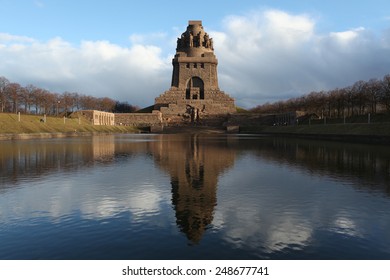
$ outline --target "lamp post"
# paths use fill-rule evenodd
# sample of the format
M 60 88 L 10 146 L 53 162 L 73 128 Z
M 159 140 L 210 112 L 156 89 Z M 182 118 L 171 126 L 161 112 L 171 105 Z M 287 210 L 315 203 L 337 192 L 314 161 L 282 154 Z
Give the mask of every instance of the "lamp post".
M 57 118 L 59 114 L 59 106 L 60 102 L 58 99 L 57 104 Z

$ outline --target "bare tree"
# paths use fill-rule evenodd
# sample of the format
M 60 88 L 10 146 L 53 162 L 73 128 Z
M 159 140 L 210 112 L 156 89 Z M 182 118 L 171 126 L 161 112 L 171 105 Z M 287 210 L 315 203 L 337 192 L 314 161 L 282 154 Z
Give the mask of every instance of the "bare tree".
M 365 81 L 360 80 L 360 81 L 355 82 L 353 86 L 352 87 L 356 107 L 358 115 L 363 115 L 365 112 L 368 105 L 368 96 L 366 92 L 367 84 Z
M 71 93 L 72 105 L 73 105 L 71 110 L 73 111 L 77 111 L 80 110 L 81 106 L 80 101 L 80 94 L 76 92 L 72 92 L 74 93 Z
M 6 89 L 10 82 L 4 77 L 0 77 L 0 104 L 1 112 L 4 112 L 6 106 L 7 100 L 7 98 Z
M 106 97 L 102 98 L 101 98 L 98 100 L 99 104 L 99 109 L 103 111 L 109 112 L 113 112 L 115 107 L 116 101 L 110 98 Z
M 41 109 L 41 113 L 46 114 L 56 115 L 56 108 L 57 100 L 55 95 L 47 90 L 42 89 L 40 93 L 40 94 L 42 100 L 40 103 Z
M 24 112 L 26 113 L 31 111 L 31 106 L 33 102 L 34 98 L 34 91 L 38 90 L 37 89 L 34 85 L 30 84 L 23 88 L 25 89 L 22 96 L 22 100 L 24 104 Z
M 21 85 L 17 83 L 11 83 L 7 85 L 6 90 L 7 95 L 8 99 L 10 102 L 12 107 L 11 111 L 15 113 L 17 113 L 19 109 L 20 99 L 21 101 L 20 94 Z
M 71 112 L 73 108 L 73 100 L 72 93 L 66 91 L 61 95 L 61 99 L 62 107 L 63 108 L 65 113 Z
M 387 75 L 383 78 L 382 83 L 382 87 L 380 99 L 380 103 L 384 106 L 387 112 L 390 112 L 390 75 Z
M 376 79 L 370 79 L 366 84 L 366 92 L 368 100 L 368 105 L 370 108 L 370 112 L 372 113 L 376 113 L 377 109 L 377 105 L 379 101 L 381 93 L 381 81 L 380 81 Z

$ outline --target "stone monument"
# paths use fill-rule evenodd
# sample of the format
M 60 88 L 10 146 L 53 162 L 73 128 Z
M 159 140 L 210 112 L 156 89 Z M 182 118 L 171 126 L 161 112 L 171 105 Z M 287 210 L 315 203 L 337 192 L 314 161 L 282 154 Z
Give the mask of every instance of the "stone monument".
M 212 120 L 220 120 L 222 116 L 236 112 L 236 108 L 234 103 L 234 99 L 219 89 L 217 67 L 218 61 L 214 53 L 213 39 L 203 30 L 202 21 L 189 21 L 187 29 L 177 40 L 177 44 L 176 53 L 172 61 L 173 67 L 172 80 L 170 89 L 155 99 L 154 109 L 159 110 L 162 114 L 164 125 L 170 125 L 188 123 L 195 123 L 206 124 Z

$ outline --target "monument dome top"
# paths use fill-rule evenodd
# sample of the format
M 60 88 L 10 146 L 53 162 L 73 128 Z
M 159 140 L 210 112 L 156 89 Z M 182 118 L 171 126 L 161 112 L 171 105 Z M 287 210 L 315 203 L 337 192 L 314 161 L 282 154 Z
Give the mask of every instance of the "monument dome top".
M 177 39 L 177 45 L 176 52 L 183 52 L 187 54 L 187 56 L 200 56 L 206 52 L 213 52 L 214 48 L 213 47 L 213 39 L 209 37 L 209 35 L 204 31 L 201 20 L 190 20 L 188 23 L 187 30 L 181 34 L 181 37 Z

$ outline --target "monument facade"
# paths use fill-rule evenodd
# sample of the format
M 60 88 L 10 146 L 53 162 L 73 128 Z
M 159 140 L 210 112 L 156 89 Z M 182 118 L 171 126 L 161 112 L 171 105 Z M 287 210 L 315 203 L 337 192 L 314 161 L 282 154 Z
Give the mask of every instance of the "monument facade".
M 209 121 L 236 111 L 234 99 L 219 89 L 217 67 L 218 61 L 214 53 L 214 48 L 213 39 L 203 30 L 202 21 L 189 21 L 187 29 L 177 40 L 177 44 L 176 53 L 172 61 L 173 67 L 171 86 L 169 90 L 165 92 L 155 99 L 154 109 L 162 112 L 163 122 L 167 125 L 187 123 L 200 123 Z

